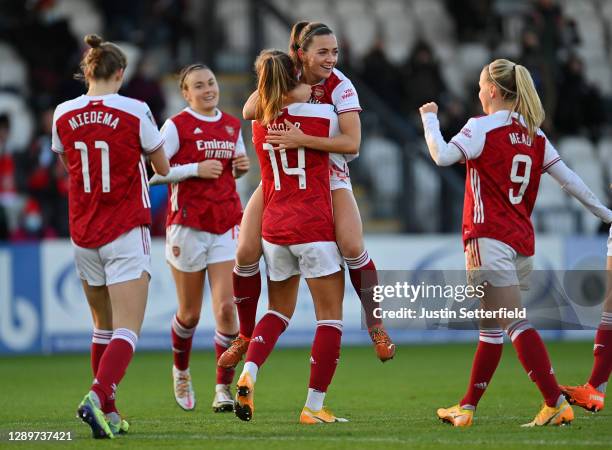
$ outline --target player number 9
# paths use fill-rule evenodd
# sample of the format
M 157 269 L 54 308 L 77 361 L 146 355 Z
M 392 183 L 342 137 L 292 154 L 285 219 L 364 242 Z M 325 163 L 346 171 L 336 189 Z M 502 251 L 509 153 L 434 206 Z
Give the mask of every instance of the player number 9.
M 527 155 L 521 154 L 516 154 L 512 161 L 512 166 L 510 175 L 510 179 L 512 183 L 522 184 L 521 185 L 516 196 L 514 187 L 509 189 L 509 198 L 511 203 L 515 205 L 521 203 L 524 194 L 530 181 L 530 178 L 532 162 L 531 158 Z M 524 170 L 522 171 L 523 175 L 519 175 L 519 165 L 524 164 Z

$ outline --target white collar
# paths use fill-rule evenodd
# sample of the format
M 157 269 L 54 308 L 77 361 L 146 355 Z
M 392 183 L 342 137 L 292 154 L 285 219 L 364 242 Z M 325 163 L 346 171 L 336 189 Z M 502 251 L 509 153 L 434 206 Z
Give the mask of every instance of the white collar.
M 206 116 L 198 113 L 189 107 L 186 107 L 184 110 L 196 118 L 203 121 L 208 122 L 216 122 L 220 120 L 222 116 L 222 112 L 218 109 L 216 107 L 215 111 L 216 111 L 214 116 Z

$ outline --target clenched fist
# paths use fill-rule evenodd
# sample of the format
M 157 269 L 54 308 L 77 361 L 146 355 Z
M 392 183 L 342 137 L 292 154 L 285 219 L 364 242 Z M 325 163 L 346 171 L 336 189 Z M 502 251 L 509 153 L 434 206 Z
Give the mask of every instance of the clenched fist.
M 420 113 L 423 114 L 428 113 L 432 113 L 437 114 L 438 110 L 438 105 L 434 102 L 430 102 L 423 105 L 419 108 Z

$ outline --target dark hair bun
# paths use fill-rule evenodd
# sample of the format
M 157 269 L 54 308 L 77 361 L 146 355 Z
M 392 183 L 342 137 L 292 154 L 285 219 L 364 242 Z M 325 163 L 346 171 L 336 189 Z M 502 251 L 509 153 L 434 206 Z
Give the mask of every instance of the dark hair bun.
M 96 48 L 100 46 L 102 42 L 102 38 L 99 36 L 95 34 L 90 34 L 85 36 L 84 41 L 84 42 L 92 48 Z

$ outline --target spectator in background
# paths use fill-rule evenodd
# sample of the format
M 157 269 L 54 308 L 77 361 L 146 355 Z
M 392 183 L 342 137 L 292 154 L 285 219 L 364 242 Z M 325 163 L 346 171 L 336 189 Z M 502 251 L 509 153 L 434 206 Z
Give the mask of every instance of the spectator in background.
M 16 228 L 20 210 L 22 205 L 20 197 L 18 196 L 15 181 L 15 166 L 12 151 L 9 149 L 10 119 L 8 115 L 2 114 L 0 117 L 0 210 L 3 210 L 0 214 L 0 221 L 4 216 L 4 223 L 0 223 L 0 229 L 6 228 L 9 234 Z
M 370 88 L 376 92 L 385 103 L 396 111 L 400 111 L 401 107 L 402 75 L 399 70 L 394 64 L 390 62 L 387 56 L 383 39 L 377 36 L 371 49 L 364 57 L 362 73 L 361 75 L 362 79 Z
M 581 58 L 575 54 L 571 54 L 562 68 L 558 88 L 558 96 L 564 100 L 558 102 L 555 114 L 555 124 L 557 131 L 561 134 L 578 134 L 585 131 L 593 142 L 597 142 L 601 135 L 601 128 L 604 123 L 606 114 L 603 99 L 597 88 L 587 82 L 584 71 L 584 64 Z
M 442 77 L 439 65 L 435 59 L 431 47 L 427 42 L 421 40 L 416 42 L 412 51 L 407 60 L 402 68 L 402 75 L 404 97 L 403 100 L 403 109 L 405 113 L 415 117 L 417 121 L 418 126 L 420 119 L 415 113 L 419 106 L 430 100 L 438 103 L 448 90 L 446 85 Z
M 31 100 L 32 106 L 38 107 L 42 104 L 50 104 L 55 99 L 50 97 L 52 93 L 57 92 L 63 76 L 65 76 L 67 65 L 78 57 L 80 48 L 78 42 L 71 33 L 68 22 L 65 18 L 56 16 L 53 10 L 54 1 L 33 1 L 26 3 L 26 14 L 23 22 L 15 25 L 13 29 L 8 32 L 6 38 L 13 44 L 20 54 L 27 62 L 29 69 L 29 80 L 32 91 L 37 93 Z
M 43 220 L 41 206 L 34 198 L 28 198 L 22 211 L 19 218 L 18 227 L 10 234 L 10 241 L 17 242 L 32 240 L 38 240 L 44 237 L 53 237 L 51 236 L 46 236 L 43 226 Z
M 57 170 L 60 165 L 58 158 L 54 152 L 50 152 L 51 144 L 51 133 L 53 114 L 53 109 L 48 108 L 40 113 L 37 132 L 28 149 L 15 155 L 15 162 L 17 178 L 17 188 L 19 192 L 26 194 L 31 198 L 27 202 L 37 202 L 37 209 L 41 219 L 41 230 L 44 237 L 69 236 L 68 224 L 67 185 L 67 175 L 64 169 Z
M 446 8 L 454 21 L 458 40 L 461 42 L 486 41 L 493 49 L 500 35 L 501 25 L 501 19 L 495 12 L 493 0 L 445 0 Z
M 150 56 L 145 54 L 141 59 L 137 66 L 136 71 L 127 85 L 121 92 L 124 95 L 143 101 L 148 104 L 157 123 L 161 123 L 163 118 L 163 114 L 166 104 L 164 94 L 161 88 L 156 71 L 155 66 Z
M 552 72 L 546 62 L 540 42 L 540 38 L 537 32 L 532 28 L 525 28 L 521 34 L 521 53 L 519 59 L 520 64 L 527 68 L 531 74 L 536 88 L 544 104 L 549 104 L 548 100 L 556 98 L 556 86 L 551 82 Z M 544 130 L 548 131 L 552 129 L 551 117 L 546 117 L 542 127 Z
M 556 81 L 559 69 L 559 52 L 569 44 L 565 26 L 566 22 L 560 5 L 554 0 L 533 0 L 533 6 L 529 11 L 526 18 L 526 28 L 532 31 L 537 36 L 539 67 L 539 84 L 535 85 L 543 95 L 542 100 L 544 109 L 550 112 L 555 111 L 557 106 L 557 98 Z M 549 117 L 542 126 L 545 130 L 551 126 Z

